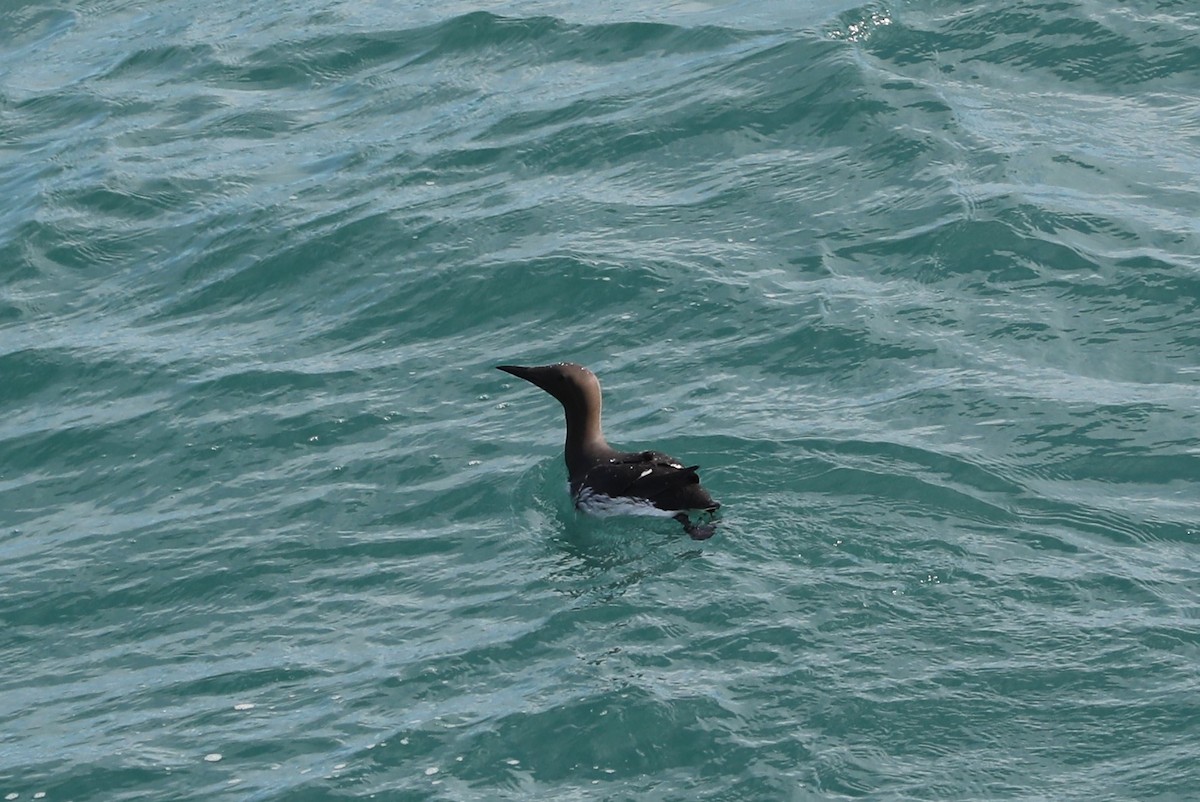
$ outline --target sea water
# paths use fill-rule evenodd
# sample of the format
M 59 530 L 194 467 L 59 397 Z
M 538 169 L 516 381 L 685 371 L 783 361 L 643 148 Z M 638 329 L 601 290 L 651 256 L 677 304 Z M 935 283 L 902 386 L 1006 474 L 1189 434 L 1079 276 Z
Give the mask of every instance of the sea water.
M 934 800 L 1187 800 L 1200 786 L 1200 14 L 1187 2 L 741 2 L 253 3 L 12 2 L 0 12 L 0 797 L 11 800 Z M 586 363 L 605 384 L 605 432 L 616 447 L 660 449 L 695 465 L 723 509 L 715 538 L 696 544 L 672 520 L 580 518 L 566 498 L 559 405 L 495 364 Z

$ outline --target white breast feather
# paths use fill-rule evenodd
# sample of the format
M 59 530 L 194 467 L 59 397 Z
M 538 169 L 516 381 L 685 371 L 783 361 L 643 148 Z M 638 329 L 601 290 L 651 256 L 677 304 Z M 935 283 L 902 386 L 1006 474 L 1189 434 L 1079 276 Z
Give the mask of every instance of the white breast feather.
M 629 497 L 612 497 L 598 493 L 589 488 L 585 487 L 579 493 L 575 500 L 577 507 L 584 512 L 597 517 L 606 517 L 620 515 L 635 515 L 661 517 L 673 517 L 675 512 L 657 508 L 648 500 Z

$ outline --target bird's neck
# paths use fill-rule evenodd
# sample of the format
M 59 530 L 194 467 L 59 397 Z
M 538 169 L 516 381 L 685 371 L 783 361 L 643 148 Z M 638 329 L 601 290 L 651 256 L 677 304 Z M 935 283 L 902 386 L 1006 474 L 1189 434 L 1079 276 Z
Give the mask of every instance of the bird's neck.
M 566 411 L 566 439 L 564 452 L 568 470 L 572 476 L 585 471 L 597 460 L 612 451 L 602 434 L 600 409 L 595 407 L 587 409 Z

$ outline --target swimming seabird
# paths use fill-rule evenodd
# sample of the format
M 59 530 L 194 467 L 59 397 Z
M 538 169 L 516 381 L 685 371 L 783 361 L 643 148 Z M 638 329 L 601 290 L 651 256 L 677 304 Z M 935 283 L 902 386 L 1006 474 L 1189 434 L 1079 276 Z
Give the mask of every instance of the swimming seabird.
M 697 472 L 699 466 L 684 466 L 679 460 L 658 451 L 622 452 L 613 449 L 604 438 L 601 426 L 601 391 L 598 379 L 589 369 L 577 364 L 565 362 L 535 367 L 500 365 L 498 369 L 530 382 L 556 398 L 564 408 L 566 423 L 565 457 L 571 496 L 577 508 L 594 515 L 635 514 L 669 516 L 680 522 L 692 539 L 701 540 L 711 537 L 716 529 L 714 523 L 693 524 L 688 512 L 702 511 L 711 515 L 721 506 L 701 485 Z

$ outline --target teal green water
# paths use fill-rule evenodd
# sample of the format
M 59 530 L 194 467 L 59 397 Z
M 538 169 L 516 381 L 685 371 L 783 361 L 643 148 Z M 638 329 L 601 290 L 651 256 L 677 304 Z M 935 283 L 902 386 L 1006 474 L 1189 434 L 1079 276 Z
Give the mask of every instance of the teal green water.
M 1196 799 L 1200 770 L 1200 10 L 1184 2 L 681 3 L 646 11 L 640 3 L 356 4 L 112 3 L 7 4 L 0 27 L 0 797 L 48 800 L 1177 800 Z M 695 544 L 670 521 L 578 518 L 565 494 L 561 412 L 550 397 L 492 368 L 565 359 L 592 366 L 606 386 L 606 431 L 616 446 L 660 448 L 696 464 L 725 509 L 716 537 Z

